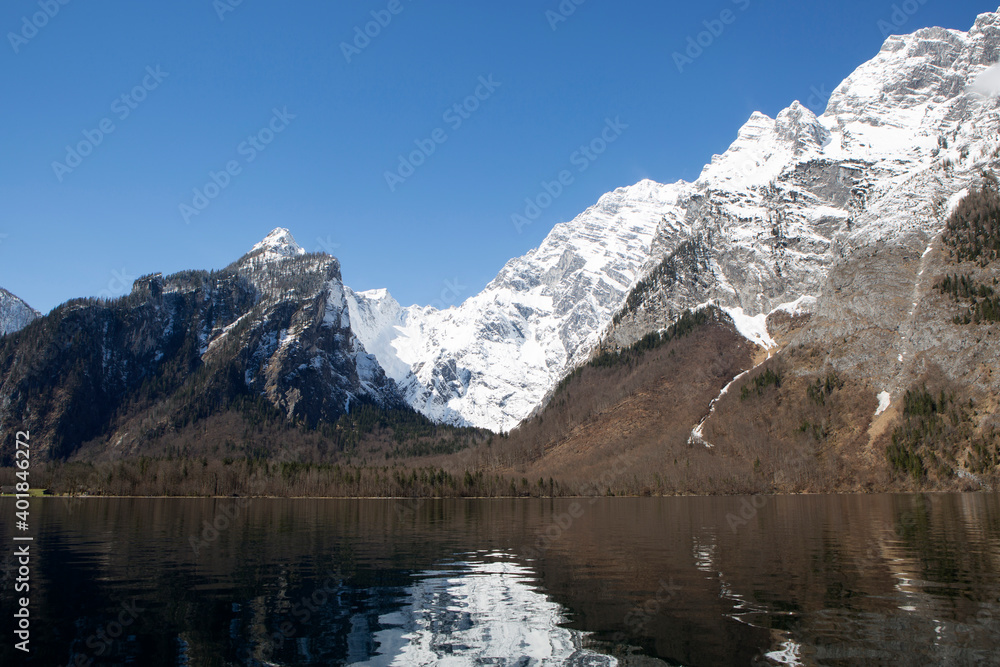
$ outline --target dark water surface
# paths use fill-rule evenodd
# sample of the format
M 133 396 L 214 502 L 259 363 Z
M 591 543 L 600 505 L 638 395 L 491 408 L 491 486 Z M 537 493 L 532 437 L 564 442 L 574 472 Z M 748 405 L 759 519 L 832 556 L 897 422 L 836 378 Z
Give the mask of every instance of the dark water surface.
M 0 665 L 438 665 L 515 665 L 1000 664 L 1000 494 L 886 496 L 557 500 L 338 501 L 334 500 L 127 500 L 47 498 L 32 500 L 31 657 L 13 650 L 16 564 L 11 560 L 14 500 L 0 499 L 0 535 L 4 558 L 0 582 Z

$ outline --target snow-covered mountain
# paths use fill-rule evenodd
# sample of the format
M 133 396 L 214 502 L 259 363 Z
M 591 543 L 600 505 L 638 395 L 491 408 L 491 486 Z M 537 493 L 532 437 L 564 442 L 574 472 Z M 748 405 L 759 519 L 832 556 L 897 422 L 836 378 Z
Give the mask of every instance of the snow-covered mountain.
M 40 455 L 70 456 L 84 443 L 98 439 L 112 444 L 114 455 L 195 421 L 258 403 L 261 398 L 294 423 L 335 423 L 356 401 L 391 409 L 405 407 L 400 393 L 353 333 L 338 260 L 325 254 L 306 254 L 286 229 L 277 229 L 240 259 L 219 272 L 188 271 L 168 276 L 154 274 L 137 279 L 129 295 L 112 301 L 81 299 L 66 303 L 42 318 L 30 337 L 21 334 L 0 338 L 0 428 L 38 430 Z
M 950 175 L 970 176 L 994 156 L 1000 136 L 1000 109 L 989 69 L 1000 60 L 1000 14 L 982 14 L 969 32 L 931 28 L 887 39 L 879 54 L 837 87 L 820 117 L 797 101 L 773 119 L 754 112 L 725 154 L 715 157 L 695 182 L 662 185 L 648 180 L 610 193 L 571 222 L 557 225 L 540 247 L 510 262 L 482 293 L 451 309 L 402 308 L 384 291 L 348 294 L 348 305 L 362 342 L 401 385 L 410 404 L 433 419 L 506 431 L 533 412 L 567 371 L 587 358 L 598 344 L 624 346 L 669 323 L 681 310 L 711 301 L 726 309 L 758 343 L 766 314 L 789 304 L 813 309 L 833 264 L 851 247 L 910 232 L 929 233 L 941 217 L 916 218 L 904 204 L 919 196 L 939 203 L 959 188 Z
M 609 332 L 610 344 L 625 344 L 666 321 L 672 311 L 710 300 L 755 316 L 807 295 L 818 295 L 834 262 L 844 255 L 846 247 L 876 243 L 909 232 L 929 233 L 941 226 L 941 215 L 914 216 L 909 206 L 915 198 L 946 199 L 955 192 L 940 176 L 964 173 L 966 177 L 987 164 L 1000 141 L 997 98 L 975 92 L 973 85 L 1000 57 L 999 15 L 983 14 L 969 33 L 930 27 L 910 35 L 889 37 L 877 57 L 863 65 L 834 90 L 826 111 L 818 117 L 797 102 L 773 119 L 754 113 L 726 154 L 716 157 L 681 197 L 684 219 L 667 220 L 657 235 L 653 260 L 660 263 L 638 290 Z
M 0 288 L 0 336 L 20 331 L 32 321 L 41 315 L 22 300 L 5 289 Z
M 730 314 L 742 333 L 759 344 L 772 344 L 765 318 L 776 309 L 823 312 L 837 322 L 830 282 L 859 251 L 889 242 L 927 248 L 956 196 L 997 160 L 1000 135 L 997 62 L 1000 58 L 1000 13 L 982 14 L 969 32 L 931 28 L 887 39 L 879 54 L 838 85 L 821 116 L 796 101 L 774 118 L 753 113 L 725 154 L 714 157 L 694 183 L 659 184 L 648 180 L 610 192 L 572 221 L 556 225 L 539 247 L 509 262 L 482 292 L 453 308 L 401 307 L 386 290 L 355 292 L 341 284 L 339 261 L 325 254 L 306 254 L 286 229 L 278 229 L 224 271 L 151 276 L 138 280 L 131 296 L 109 306 L 74 301 L 54 312 L 48 340 L 30 353 L 36 357 L 4 377 L 5 414 L 24 414 L 32 373 L 45 371 L 56 378 L 70 360 L 59 345 L 69 321 L 84 329 L 97 346 L 87 353 L 96 377 L 107 380 L 105 402 L 109 407 L 187 349 L 179 331 L 196 333 L 193 364 L 225 370 L 227 392 L 238 368 L 240 390 L 262 395 L 293 419 L 334 419 L 358 399 L 386 406 L 405 402 L 434 420 L 506 431 L 539 409 L 555 385 L 599 347 L 621 347 L 670 324 L 682 310 L 713 302 Z
M 571 222 L 557 225 L 538 248 L 509 262 L 483 292 L 448 310 L 414 307 L 403 309 L 384 291 L 347 294 L 357 336 L 403 388 L 409 404 L 435 420 L 508 431 L 532 411 L 567 370 L 586 359 L 598 343 L 602 331 L 638 278 L 649 257 L 652 241 L 664 215 L 673 211 L 679 189 L 647 181 L 609 193 Z
M 220 323 L 204 336 L 203 359 L 208 361 L 236 337 L 244 357 L 249 354 L 250 363 L 243 366 L 247 386 L 263 394 L 291 417 L 296 415 L 311 421 L 321 418 L 329 419 L 349 409 L 351 401 L 360 400 L 391 407 L 399 404 L 399 396 L 373 356 L 368 354 L 353 332 L 338 260 L 325 254 L 309 254 L 297 244 L 288 229 L 277 228 L 228 269 L 252 285 L 258 299 L 254 309 L 227 323 Z

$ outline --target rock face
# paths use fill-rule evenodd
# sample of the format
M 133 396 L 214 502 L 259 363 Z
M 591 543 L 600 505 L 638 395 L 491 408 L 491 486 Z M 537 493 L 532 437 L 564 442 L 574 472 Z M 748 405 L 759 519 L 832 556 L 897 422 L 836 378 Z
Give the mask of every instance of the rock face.
M 813 320 L 797 339 L 796 344 L 829 347 L 828 362 L 838 370 L 866 379 L 874 394 L 885 392 L 895 404 L 907 389 L 929 373 L 938 373 L 968 388 L 976 397 L 997 396 L 999 379 L 989 371 L 1000 350 L 991 326 L 956 327 L 952 321 L 955 305 L 933 287 L 945 273 L 976 272 L 975 268 L 955 264 L 940 238 L 948 215 L 973 186 L 982 184 L 984 173 L 997 173 L 1000 163 L 1000 101 L 995 94 L 983 96 L 975 83 L 1000 57 L 1000 14 L 983 14 L 969 33 L 931 28 L 907 36 L 890 38 L 876 58 L 860 68 L 835 91 L 824 119 L 844 151 L 853 151 L 867 162 L 863 203 L 854 213 L 852 229 L 836 239 L 836 251 L 819 295 Z M 986 274 L 998 275 L 997 267 L 986 267 Z
M 587 358 L 600 340 L 601 332 L 638 278 L 649 256 L 652 240 L 665 211 L 673 209 L 675 188 L 645 181 L 604 195 L 599 202 L 571 222 L 556 226 L 539 248 L 509 262 L 483 292 L 448 310 L 416 307 L 401 308 L 384 292 L 348 294 L 352 319 L 372 323 L 358 328 L 358 336 L 402 387 L 410 405 L 433 419 L 456 424 L 466 424 L 507 431 L 535 409 L 549 390 L 570 369 Z
M 853 248 L 879 243 L 907 243 L 903 236 L 936 233 L 943 226 L 940 202 L 962 188 L 976 171 L 988 165 L 997 145 L 998 101 L 969 89 L 998 57 L 998 15 L 984 14 L 969 33 L 929 27 L 907 36 L 889 38 L 876 58 L 860 67 L 834 91 L 826 111 L 818 117 L 797 102 L 772 120 L 758 113 L 751 117 L 730 149 L 713 160 L 679 200 L 685 218 L 662 226 L 653 247 L 661 258 L 650 278 L 639 287 L 608 333 L 610 345 L 622 345 L 665 323 L 673 311 L 709 300 L 756 315 L 805 295 L 819 295 L 831 268 Z M 692 264 L 691 242 L 700 249 L 699 262 Z
M 286 230 L 278 229 L 231 266 L 217 272 L 191 271 L 165 277 L 157 274 L 137 279 L 130 295 L 114 301 L 79 300 L 66 303 L 17 334 L 0 340 L 0 427 L 9 430 L 31 429 L 39 434 L 39 449 L 57 457 L 69 456 L 91 438 L 107 437 L 126 419 L 151 409 L 146 427 L 152 431 L 203 417 L 241 402 L 261 397 L 292 420 L 313 424 L 320 420 L 335 421 L 355 400 L 385 407 L 404 407 L 399 392 L 352 332 L 338 260 L 326 255 L 306 254 Z
M 408 403 L 434 419 L 506 431 L 533 412 L 559 379 L 591 354 L 596 346 L 623 347 L 672 322 L 680 311 L 711 301 L 740 318 L 762 318 L 789 303 L 814 309 L 817 297 L 830 291 L 826 277 L 852 263 L 857 249 L 889 244 L 917 248 L 942 228 L 942 202 L 973 180 L 976 171 L 995 163 L 1000 107 L 983 74 L 1000 59 L 1000 15 L 982 14 L 968 33 L 931 27 L 886 41 L 880 53 L 837 87 L 820 117 L 797 101 L 773 119 L 755 112 L 725 154 L 715 157 L 695 182 L 663 185 L 648 181 L 610 193 L 573 221 L 557 226 L 540 247 L 509 263 L 482 293 L 447 311 L 397 307 L 385 293 L 349 295 L 352 314 L 389 308 L 392 314 L 358 335 L 404 388 Z M 867 314 L 879 320 L 879 309 L 873 307 Z
M 18 332 L 41 315 L 22 300 L 5 289 L 0 288 L 0 336 Z
M 214 347 L 225 348 L 234 337 L 240 353 L 246 385 L 252 390 L 262 393 L 290 417 L 297 417 L 313 423 L 321 418 L 331 421 L 348 410 L 352 400 L 370 401 L 393 408 L 400 404 L 398 393 L 373 356 L 367 353 L 353 332 L 338 260 L 325 254 L 305 254 L 286 229 L 278 229 L 228 269 L 251 284 L 258 297 L 255 309 L 245 314 L 246 325 L 238 326 L 236 321 L 206 335 L 204 358 L 211 359 Z

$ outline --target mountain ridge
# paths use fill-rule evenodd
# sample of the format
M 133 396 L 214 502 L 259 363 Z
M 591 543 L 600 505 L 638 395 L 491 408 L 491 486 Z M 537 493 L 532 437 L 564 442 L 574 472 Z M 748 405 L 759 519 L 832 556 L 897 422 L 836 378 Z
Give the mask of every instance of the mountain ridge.
M 951 132 L 960 142 L 964 118 L 979 129 L 979 149 L 984 152 L 996 109 L 987 98 L 975 100 L 966 92 L 999 57 L 998 14 L 980 14 L 970 32 L 930 28 L 886 39 L 880 51 L 837 86 L 820 117 L 796 100 L 773 119 L 754 111 L 727 151 L 712 158 L 695 181 L 661 184 L 648 180 L 607 193 L 574 220 L 556 225 L 540 246 L 508 262 L 483 292 L 446 311 L 419 308 L 401 309 L 401 321 L 360 335 L 397 374 L 411 406 L 436 420 L 507 431 L 536 410 L 556 382 L 600 347 L 627 347 L 651 330 L 664 329 L 681 310 L 712 302 L 737 316 L 759 317 L 818 295 L 844 243 L 869 243 L 901 230 L 895 219 L 880 224 L 862 216 L 869 202 L 943 159 L 964 160 L 961 149 L 941 147 L 942 136 Z M 646 285 L 652 299 L 636 311 L 621 312 L 632 291 L 665 263 L 664 275 L 685 271 L 692 282 Z M 702 254 L 694 264 L 670 263 L 671 256 L 696 249 Z M 353 309 L 371 308 L 356 296 Z M 412 374 L 399 377 L 408 364 Z
M 93 438 L 114 442 L 122 455 L 164 432 L 230 408 L 262 400 L 291 423 L 333 423 L 350 411 L 352 403 L 371 403 L 390 410 L 406 407 L 397 389 L 351 331 L 339 262 L 329 255 L 304 253 L 288 231 L 280 228 L 220 272 L 186 271 L 168 276 L 153 274 L 136 279 L 130 294 L 115 300 L 79 299 L 63 304 L 17 333 L 0 339 L 0 427 L 38 432 L 37 453 L 65 459 Z
M 937 363 L 951 382 L 966 371 L 988 332 L 952 329 L 932 286 L 935 275 L 951 266 L 940 237 L 950 214 L 1000 163 L 1000 96 L 976 92 L 1000 52 L 1000 15 L 984 13 L 969 32 L 931 28 L 888 39 L 878 54 L 838 85 L 820 117 L 797 101 L 774 117 L 752 113 L 727 151 L 712 158 L 695 181 L 660 184 L 648 179 L 607 193 L 573 220 L 556 225 L 539 246 L 509 261 L 483 291 L 448 309 L 400 305 L 386 289 L 356 292 L 343 284 L 339 260 L 324 253 L 308 253 L 280 226 L 223 270 L 144 275 L 121 300 L 72 300 L 0 342 L 0 427 L 24 425 L 45 433 L 52 456 L 65 458 L 93 439 L 104 439 L 121 455 L 138 450 L 144 439 L 239 406 L 264 404 L 292 425 L 329 426 L 360 405 L 387 410 L 415 410 L 438 424 L 482 427 L 504 435 L 543 411 L 562 379 L 598 354 L 618 353 L 671 328 L 684 312 L 712 309 L 759 352 L 760 372 L 815 372 L 815 362 L 799 359 L 806 351 L 886 405 L 879 414 L 896 415 L 906 393 Z M 733 414 L 725 393 L 712 400 L 687 430 L 706 436 L 694 444 L 725 445 L 718 426 Z M 981 378 L 974 399 L 983 400 L 994 385 Z M 941 351 L 942 339 L 961 351 L 951 356 Z

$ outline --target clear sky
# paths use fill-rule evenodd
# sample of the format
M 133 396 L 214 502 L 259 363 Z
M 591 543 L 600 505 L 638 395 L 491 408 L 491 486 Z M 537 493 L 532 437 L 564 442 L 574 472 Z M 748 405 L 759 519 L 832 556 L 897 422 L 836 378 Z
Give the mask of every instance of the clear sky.
M 521 0 L 499 2 L 400 0 L 266 2 L 262 0 L 176 0 L 157 4 L 132 0 L 7 0 L 0 9 L 0 89 L 3 93 L 0 133 L 0 284 L 44 312 L 71 297 L 123 293 L 132 279 L 147 272 L 224 267 L 277 226 L 288 227 L 307 250 L 327 250 L 341 259 L 345 282 L 357 290 L 386 287 L 404 304 L 462 300 L 483 288 L 508 259 L 535 247 L 555 223 L 572 219 L 605 192 L 647 178 L 663 182 L 695 178 L 714 153 L 723 152 L 754 109 L 773 116 L 797 98 L 810 107 L 879 49 L 887 29 L 903 34 L 931 24 L 967 31 L 978 13 L 996 10 L 996 3 L 940 0 L 807 2 L 799 0 L 717 0 L 683 3 L 646 0 L 562 0 Z M 510 219 L 565 169 L 574 177 L 530 224 L 517 229 Z M 603 133 L 608 118 L 621 124 L 601 155 L 576 153 Z M 675 57 L 699 37 L 706 48 L 679 68 Z M 420 150 L 412 174 L 399 158 Z

